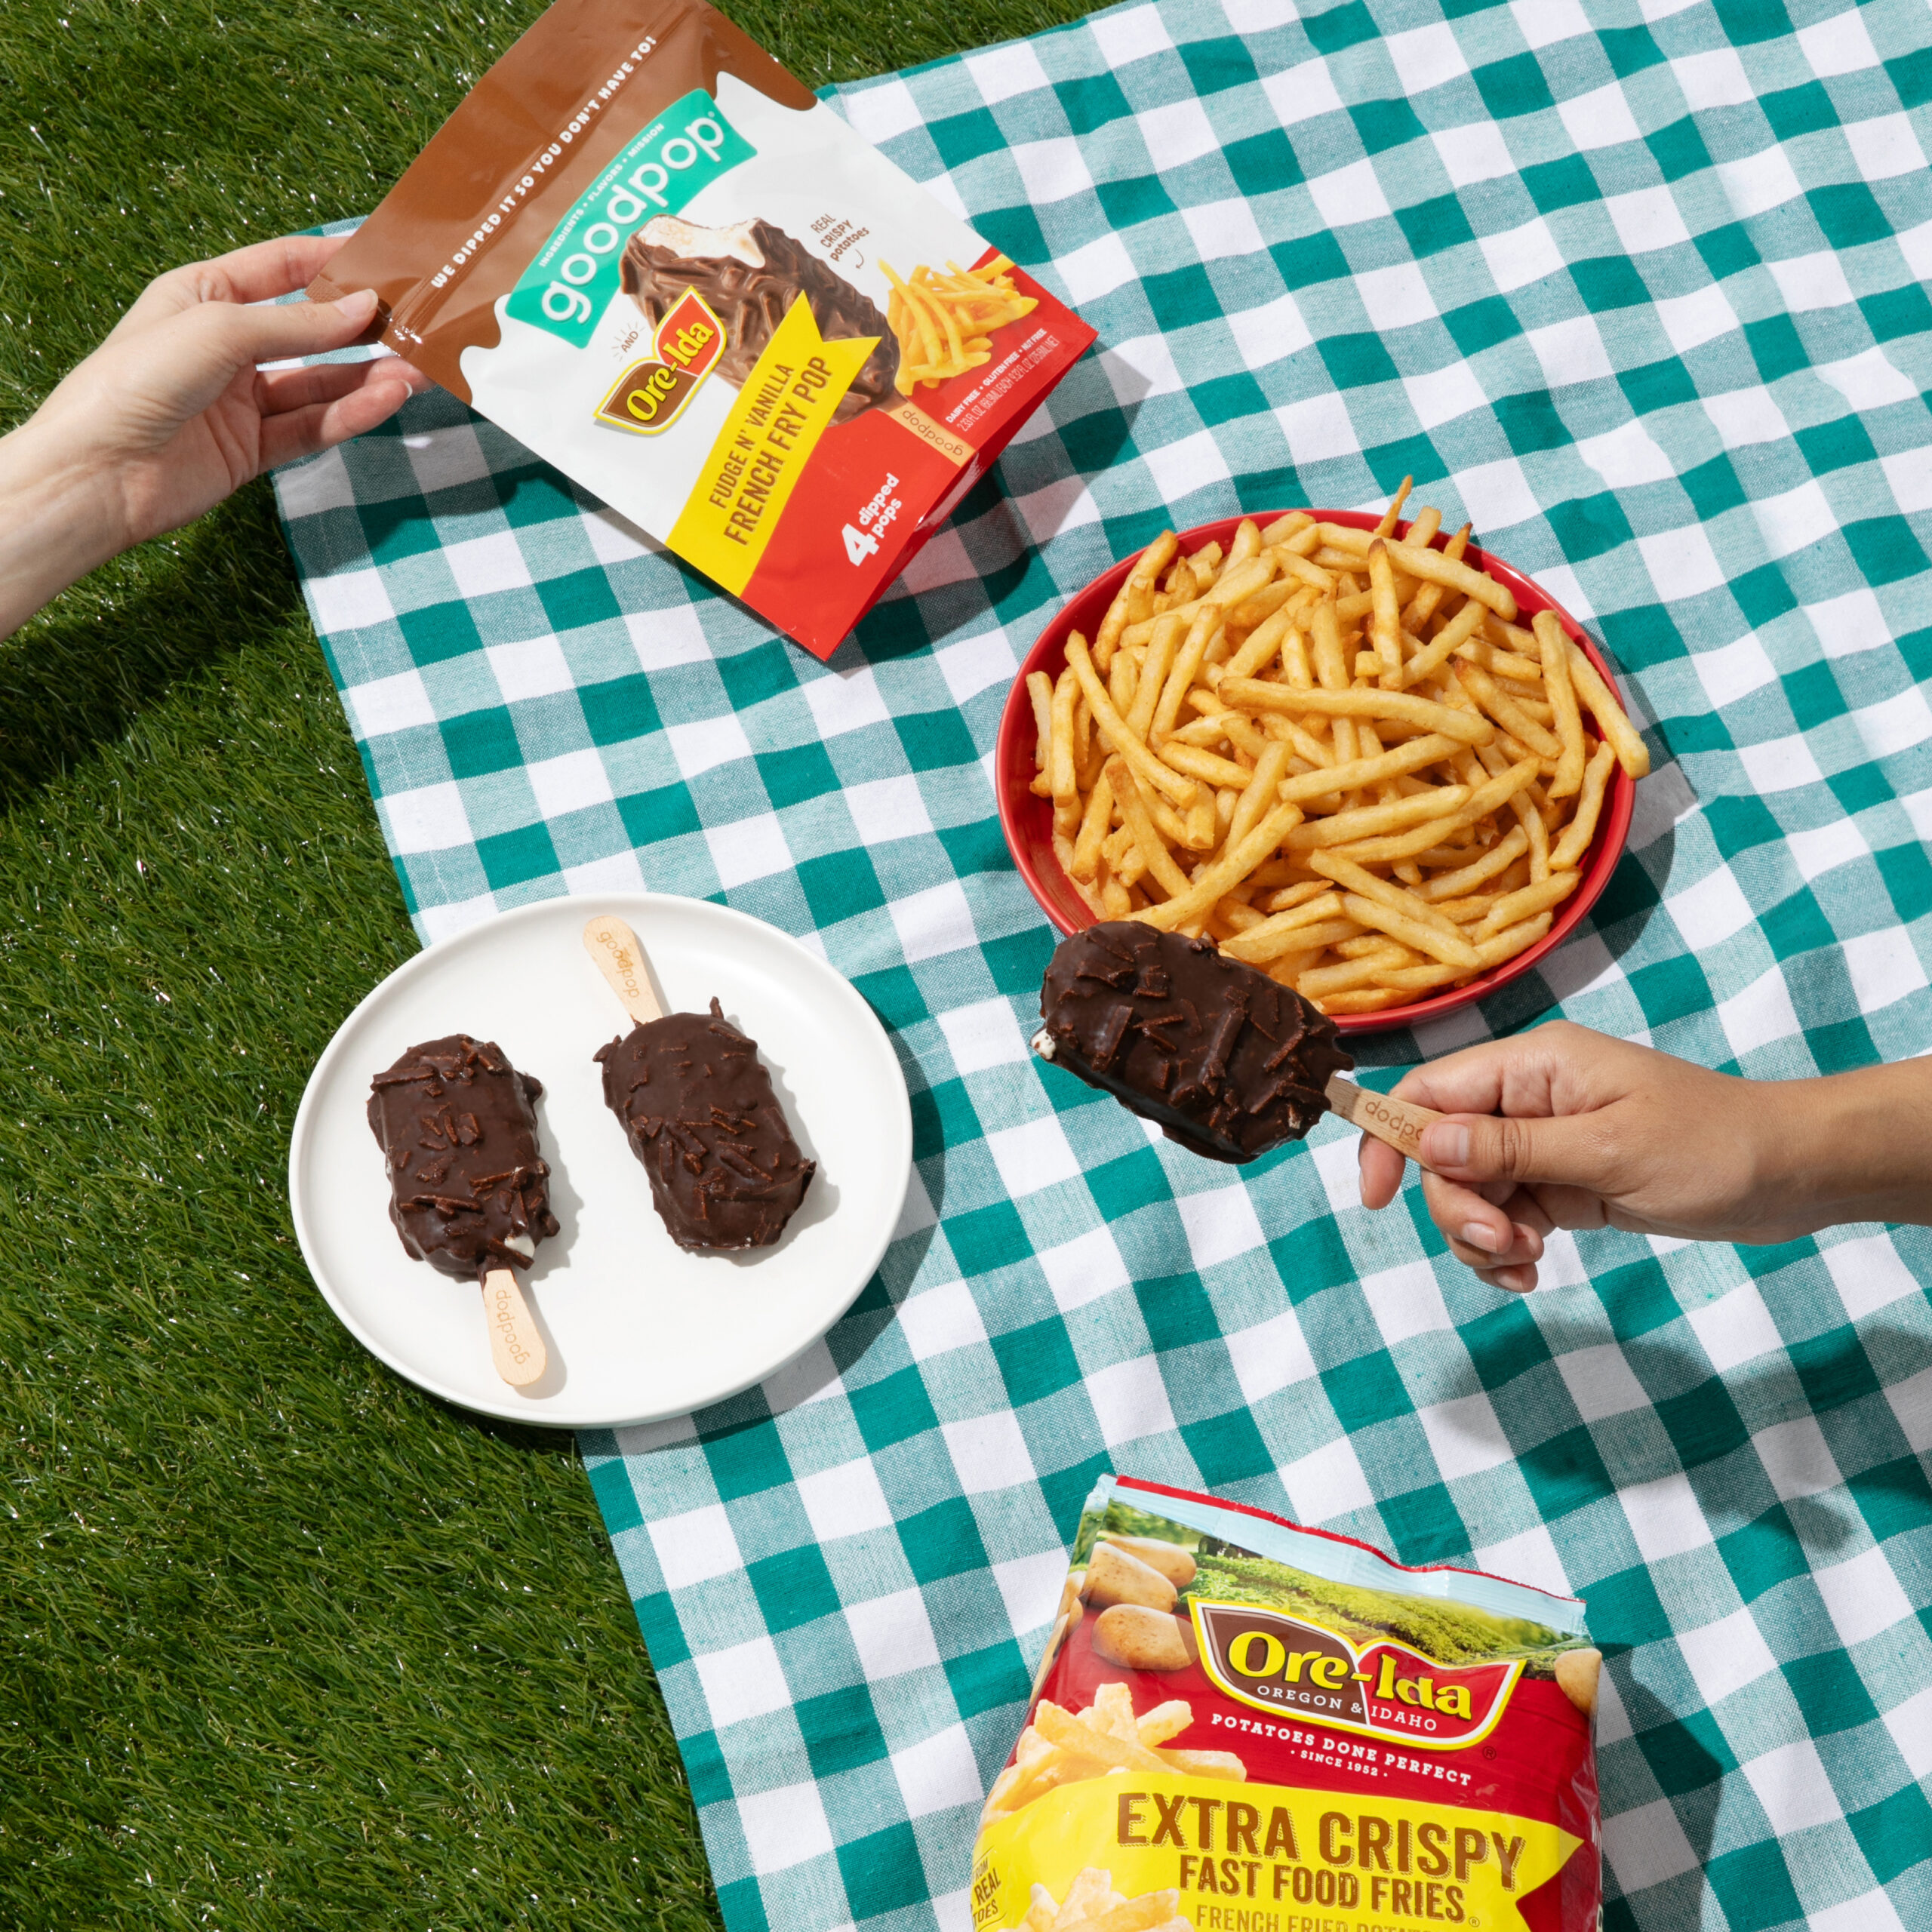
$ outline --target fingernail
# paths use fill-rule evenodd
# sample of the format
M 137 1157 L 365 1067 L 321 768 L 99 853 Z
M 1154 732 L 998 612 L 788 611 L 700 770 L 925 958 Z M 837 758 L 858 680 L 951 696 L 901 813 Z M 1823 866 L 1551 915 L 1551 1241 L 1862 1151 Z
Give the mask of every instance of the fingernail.
M 373 312 L 377 305 L 377 298 L 374 290 L 366 289 L 353 292 L 339 299 L 335 305 L 345 318 L 353 319 L 365 318 Z
M 1420 1140 L 1420 1151 L 1425 1161 L 1435 1168 L 1466 1166 L 1470 1151 L 1470 1133 L 1466 1125 L 1440 1121 L 1426 1128 Z
M 1505 1251 L 1509 1244 L 1506 1239 L 1499 1238 L 1489 1224 L 1479 1222 L 1470 1222 L 1463 1227 L 1461 1237 L 1466 1244 L 1484 1251 L 1494 1254 Z
M 1496 1271 L 1492 1278 L 1497 1285 L 1506 1291 L 1518 1294 L 1527 1294 L 1533 1291 L 1534 1281 L 1526 1269 L 1511 1268 Z

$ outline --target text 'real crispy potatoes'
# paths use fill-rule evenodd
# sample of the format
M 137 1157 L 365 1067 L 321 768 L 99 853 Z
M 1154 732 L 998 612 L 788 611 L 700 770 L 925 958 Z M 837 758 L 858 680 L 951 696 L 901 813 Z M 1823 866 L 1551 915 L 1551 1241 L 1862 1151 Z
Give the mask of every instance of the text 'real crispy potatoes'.
M 1406 481 L 1377 530 L 1364 531 L 1296 511 L 1185 555 L 1169 531 L 1142 553 L 1091 640 L 1072 633 L 1059 678 L 1035 672 L 1028 681 L 1038 731 L 1035 792 L 1052 800 L 1056 856 L 1094 914 L 1206 937 L 1334 1014 L 1372 1012 L 1466 984 L 1535 944 L 1577 885 L 1614 769 L 1644 776 L 1649 752 L 1605 681 L 1547 610 L 1523 624 L 1512 592 L 1466 559 L 1469 526 L 1434 549 L 1441 516 L 1425 509 L 1401 541 L 1394 534 L 1410 485 Z M 1127 1539 L 1114 1546 L 1158 1571 L 1163 1562 Z M 1149 1597 L 1089 1595 L 1090 1602 L 1158 1602 Z

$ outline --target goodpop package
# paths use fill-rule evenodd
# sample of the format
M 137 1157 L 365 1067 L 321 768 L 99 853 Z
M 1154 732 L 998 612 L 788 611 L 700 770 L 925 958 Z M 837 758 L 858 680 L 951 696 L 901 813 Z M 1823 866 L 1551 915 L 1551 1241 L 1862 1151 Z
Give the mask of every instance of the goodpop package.
M 1596 1932 L 1599 1900 L 1598 1804 L 1592 1732 L 1600 1656 L 1586 1646 L 1581 1602 L 1469 1571 L 1405 1568 L 1355 1540 L 1297 1527 L 1258 1510 L 1112 1476 L 1091 1495 L 1076 1537 L 1072 1568 L 1017 1749 L 989 1793 L 975 1850 L 971 1912 L 982 1932 L 1395 1932 L 1453 1924 L 1499 1932 Z
M 1094 333 L 872 147 L 779 64 L 702 0 L 558 0 L 485 76 L 309 292 L 318 300 L 374 287 L 382 340 L 823 658 L 828 656 L 1089 343 Z

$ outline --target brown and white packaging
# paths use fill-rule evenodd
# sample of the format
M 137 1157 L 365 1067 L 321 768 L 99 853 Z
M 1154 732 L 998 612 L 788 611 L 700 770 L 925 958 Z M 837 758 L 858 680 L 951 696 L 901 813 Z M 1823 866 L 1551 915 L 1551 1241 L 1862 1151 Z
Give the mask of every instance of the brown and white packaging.
M 309 293 L 319 300 L 373 286 L 383 341 L 821 657 L 828 657 L 1093 339 L 1093 331 L 906 175 L 704 0 L 558 0 L 483 78 Z

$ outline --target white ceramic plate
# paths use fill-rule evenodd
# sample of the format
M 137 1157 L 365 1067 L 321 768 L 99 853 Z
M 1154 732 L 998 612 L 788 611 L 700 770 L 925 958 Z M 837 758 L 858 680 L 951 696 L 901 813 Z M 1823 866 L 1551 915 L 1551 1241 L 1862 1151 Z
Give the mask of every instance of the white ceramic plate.
M 703 901 L 644 893 L 565 897 L 516 909 L 427 949 L 382 981 L 343 1024 L 312 1074 L 295 1124 L 291 1154 L 291 1208 L 304 1257 L 327 1300 L 358 1340 L 404 1377 L 452 1402 L 495 1416 L 558 1427 L 613 1426 L 675 1415 L 724 1398 L 764 1378 L 811 1345 L 846 1309 L 878 1265 L 899 1217 L 911 1169 L 910 1106 L 894 1049 L 877 1018 L 845 979 L 789 937 L 748 915 Z M 549 1369 L 528 1392 L 511 1389 L 492 1370 L 479 1290 L 408 1257 L 388 1217 L 388 1177 L 365 1115 L 371 1078 L 413 1043 L 458 1032 L 494 1041 L 546 1088 L 537 1108 L 561 1233 L 542 1244 L 525 1286 L 549 1346 Z M 674 1244 L 653 1207 L 648 1177 L 604 1101 L 594 1051 L 632 1024 L 580 943 L 585 922 L 601 912 L 626 919 L 646 946 L 667 1010 L 703 1010 L 715 994 L 728 1018 L 755 1039 L 799 1145 L 819 1169 L 799 1211 L 774 1248 L 736 1255 L 692 1255 Z

